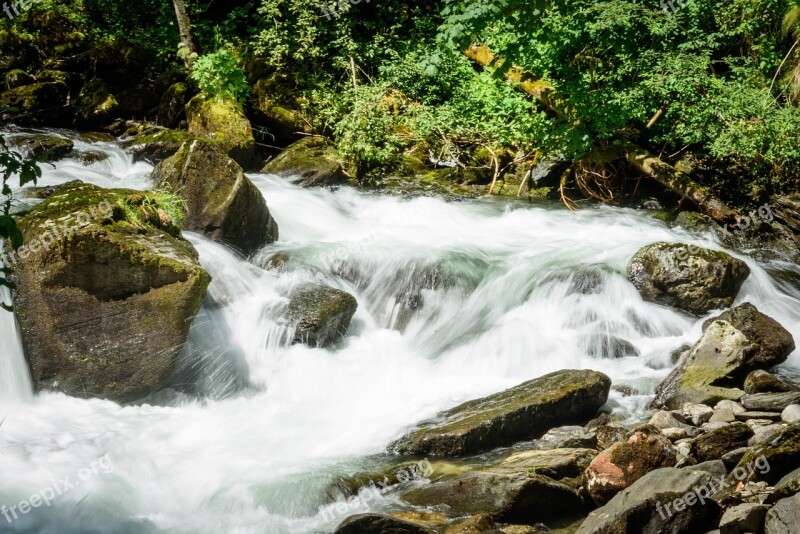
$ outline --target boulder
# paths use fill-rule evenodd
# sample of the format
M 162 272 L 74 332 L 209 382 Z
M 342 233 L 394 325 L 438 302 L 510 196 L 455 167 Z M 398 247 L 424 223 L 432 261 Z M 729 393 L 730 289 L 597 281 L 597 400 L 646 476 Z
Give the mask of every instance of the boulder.
M 249 168 L 255 156 L 255 141 L 250 123 L 239 106 L 231 102 L 211 98 L 204 94 L 199 94 L 190 100 L 185 107 L 189 132 L 197 137 L 210 140 L 217 144 L 234 160 L 245 169 Z
M 781 420 L 786 423 L 792 423 L 800 421 L 800 404 L 791 404 L 784 409 L 781 413 Z
M 513 388 L 483 398 L 470 401 L 448 410 L 435 419 L 421 423 L 418 427 L 389 446 L 390 450 L 403 454 L 413 454 L 441 456 L 454 456 L 472 453 L 510 445 L 520 440 L 537 438 L 552 427 L 580 423 L 594 416 L 607 399 L 611 383 L 607 376 L 599 372 L 583 370 L 561 370 L 523 383 Z
M 20 32 L 14 28 L 4 28 L 0 30 L 0 49 L 3 53 L 0 56 L 0 73 L 8 71 L 17 68 L 23 68 L 29 65 L 31 60 L 36 55 L 35 40 L 33 36 L 29 34 Z M 5 17 L 5 12 L 1 14 Z
M 165 386 L 173 374 L 180 349 L 186 341 L 190 324 L 200 307 L 210 280 L 191 244 L 183 239 L 161 206 L 159 196 L 152 193 L 118 189 L 107 190 L 79 182 L 72 182 L 58 187 L 18 223 L 27 243 L 13 258 L 17 285 L 15 304 L 33 382 L 36 390 L 55 390 L 79 397 L 98 397 L 124 402 L 141 398 Z
M 303 133 L 311 133 L 311 129 L 298 109 L 298 102 L 289 102 L 285 99 L 275 98 L 291 91 L 290 89 L 282 88 L 271 78 L 261 78 L 254 84 L 252 94 L 250 112 L 254 123 L 264 128 L 273 139 L 279 144 L 295 142 Z
M 736 416 L 747 411 L 740 403 L 730 400 L 722 400 L 717 403 L 714 409 L 714 412 L 712 416 L 709 420 L 710 423 L 727 423 L 736 421 Z
M 695 315 L 701 315 L 711 310 L 730 306 L 750 271 L 745 263 L 723 252 L 705 249 L 685 244 L 660 242 L 643 247 L 632 258 L 627 267 L 628 277 L 645 300 L 673 307 Z
M 720 428 L 713 430 L 702 435 L 695 439 L 693 443 L 694 455 L 701 462 L 709 461 L 721 458 L 727 453 L 739 448 L 747 445 L 750 438 L 754 433 L 748 425 L 740 422 L 736 422 Z
M 743 391 L 724 387 L 737 384 L 751 371 L 759 367 L 767 367 L 783 363 L 794 348 L 793 338 L 780 324 L 760 312 L 750 304 L 744 304 L 705 322 L 703 335 L 691 349 L 683 355 L 674 369 L 657 388 L 653 407 L 679 408 L 686 402 L 700 402 L 704 404 L 711 404 L 723 399 L 736 400 L 742 397 Z
M 6 89 L 13 89 L 22 86 L 31 84 L 36 82 L 33 76 L 20 69 L 15 69 L 8 72 L 5 77 L 5 83 Z
M 66 84 L 58 82 L 39 82 L 13 88 L 0 93 L 0 108 L 13 108 L 15 112 L 28 113 L 45 111 L 49 109 L 61 107 L 65 104 L 68 91 Z
M 182 145 L 187 141 L 196 140 L 194 136 L 183 130 L 173 130 L 144 128 L 142 132 L 136 134 L 133 138 L 125 140 L 120 146 L 132 154 L 134 161 L 144 161 L 152 165 L 156 165 L 162 161 L 176 154 Z
M 179 126 L 181 119 L 185 117 L 185 113 L 184 109 L 189 97 L 189 91 L 186 84 L 179 82 L 170 86 L 162 96 L 159 105 L 157 120 L 158 124 L 167 128 L 175 128 Z
M 110 124 L 116 118 L 119 111 L 119 104 L 103 80 L 96 78 L 86 84 L 80 92 L 75 104 L 75 123 L 76 127 L 90 130 L 104 127 Z
M 597 446 L 597 436 L 595 431 L 590 429 L 588 430 L 581 426 L 574 425 L 553 428 L 549 430 L 540 438 L 536 441 L 536 448 L 542 450 L 566 448 L 588 448 L 595 449 Z
M 593 500 L 599 505 L 605 504 L 617 493 L 654 469 L 675 466 L 677 461 L 675 449 L 667 438 L 662 435 L 654 428 L 645 427 L 631 433 L 626 441 L 616 443 L 599 454 L 586 469 L 586 488 Z
M 740 401 L 743 406 L 749 410 L 759 410 L 775 412 L 780 412 L 790 405 L 800 403 L 800 392 L 788 392 L 786 393 L 757 393 L 748 395 L 744 395 Z
M 740 534 L 761 532 L 763 526 L 767 511 L 769 507 L 762 504 L 754 503 L 743 503 L 726 509 L 720 521 L 719 528 L 720 534 Z
M 217 241 L 233 246 L 248 255 L 266 244 L 274 242 L 278 237 L 278 228 L 270 214 L 262 194 L 246 176 L 240 166 L 215 144 L 200 140 L 193 140 L 183 144 L 175 155 L 163 161 L 154 169 L 152 177 L 158 187 L 168 187 L 186 199 L 188 211 L 185 223 L 186 229 L 200 232 Z
M 430 529 L 415 522 L 404 520 L 381 514 L 370 513 L 366 514 L 359 514 L 351 516 L 344 520 L 335 530 L 333 534 L 434 534 L 434 530 Z
M 774 486 L 772 493 L 770 493 L 764 501 L 765 504 L 772 504 L 780 500 L 800 492 L 800 467 L 798 467 L 781 478 Z
M 598 451 L 594 449 L 580 448 L 566 448 L 564 449 L 538 450 L 530 450 L 515 452 L 500 462 L 491 466 L 492 472 L 508 472 L 515 471 L 525 473 L 532 473 L 545 476 L 555 480 L 580 478 L 593 459 L 598 455 Z
M 28 158 L 38 157 L 43 158 L 41 161 L 55 161 L 61 159 L 73 150 L 74 145 L 70 140 L 56 135 L 48 134 L 27 134 L 23 135 L 15 136 L 9 140 L 9 145 L 23 153 Z
M 304 187 L 334 185 L 345 183 L 347 179 L 344 173 L 342 165 L 335 149 L 322 137 L 307 137 L 294 143 L 265 165 L 261 172 L 289 178 L 295 183 Z
M 304 343 L 313 347 L 327 347 L 339 341 L 345 334 L 352 318 L 357 308 L 357 300 L 351 295 L 343 291 L 326 286 L 309 284 L 299 287 L 291 293 L 285 316 L 295 328 L 293 338 L 293 343 Z
M 764 534 L 788 534 L 797 532 L 798 525 L 800 525 L 800 494 L 795 494 L 794 496 L 783 499 L 779 501 L 767 512 L 764 524 Z
M 454 521 L 450 524 L 444 532 L 444 534 L 481 534 L 486 532 L 495 530 L 497 526 L 489 514 L 478 514 L 467 518 Z
M 439 505 L 445 505 L 449 514 L 455 517 L 483 513 L 488 513 L 495 521 L 528 524 L 571 516 L 584 509 L 583 501 L 572 488 L 543 475 L 526 473 L 512 472 L 507 473 L 488 470 L 467 473 L 454 478 L 411 489 L 402 494 L 403 500 L 415 506 L 431 507 Z
M 703 404 L 689 403 L 685 403 L 682 408 L 681 412 L 685 419 L 691 422 L 692 425 L 699 426 L 710 420 L 713 415 L 714 411 L 711 407 Z
M 706 532 L 715 528 L 720 515 L 720 506 L 714 501 L 707 498 L 699 499 L 695 488 L 707 487 L 714 477 L 707 472 L 688 468 L 682 469 L 668 467 L 651 471 L 617 494 L 604 506 L 592 512 L 577 530 L 576 534 L 602 534 L 637 533 L 656 534 L 660 533 L 689 534 Z
M 640 355 L 639 351 L 631 342 L 604 332 L 595 332 L 584 337 L 584 344 L 587 348 L 586 353 L 593 358 L 608 359 L 617 359 L 625 357 L 636 357 Z
M 770 439 L 749 449 L 738 463 L 734 472 L 744 470 L 748 474 L 744 477 L 737 477 L 736 482 L 764 481 L 770 484 L 777 482 L 785 475 L 797 468 L 800 463 L 800 423 L 795 423 L 786 427 Z M 733 483 L 733 472 L 729 479 Z
M 800 391 L 800 386 L 790 382 L 778 376 L 763 370 L 757 369 L 748 374 L 744 383 L 744 390 L 746 394 L 777 392 L 795 392 Z

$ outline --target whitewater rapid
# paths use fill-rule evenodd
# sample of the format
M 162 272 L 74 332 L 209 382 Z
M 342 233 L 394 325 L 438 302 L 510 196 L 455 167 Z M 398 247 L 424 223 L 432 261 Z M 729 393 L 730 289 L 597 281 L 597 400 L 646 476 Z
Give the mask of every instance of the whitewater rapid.
M 596 369 L 640 393 L 625 397 L 613 391 L 608 406 L 621 418 L 643 414 L 656 384 L 669 372 L 671 351 L 700 337 L 702 322 L 642 300 L 623 274 L 628 260 L 639 247 L 657 241 L 680 241 L 720 249 L 713 235 L 698 238 L 637 211 L 599 207 L 572 213 L 559 206 L 495 199 L 449 202 L 433 198 L 408 199 L 351 189 L 301 189 L 274 175 L 248 175 L 265 196 L 281 237 L 247 262 L 222 245 L 187 232 L 213 279 L 206 302 L 193 325 L 173 386 L 143 402 L 125 406 L 102 400 L 83 400 L 52 393 L 32 395 L 12 315 L 0 312 L 0 474 L 0 505 L 11 506 L 67 477 L 80 483 L 10 523 L 0 514 L 0 532 L 330 533 L 343 518 L 325 496 L 335 476 L 352 474 L 384 460 L 385 446 L 411 425 L 463 401 L 507 388 L 551 371 L 567 368 Z M 290 288 L 308 281 L 326 283 L 355 295 L 359 305 L 345 340 L 330 350 L 288 344 L 291 332 L 280 318 Z M 80 179 L 105 187 L 149 188 L 150 165 L 135 163 L 114 143 L 78 142 L 76 149 L 107 152 L 109 159 L 86 167 L 77 159 L 63 160 L 44 170 L 42 186 Z M 751 302 L 796 335 L 800 334 L 800 290 L 777 282 L 755 260 L 732 253 L 746 261 L 752 270 L 735 303 Z M 610 334 L 629 341 L 641 355 L 613 360 L 590 354 L 593 338 Z M 389 491 L 379 499 L 349 507 L 346 514 L 389 509 L 398 498 Z M 107 454 L 109 467 L 83 479 L 78 475 Z M 796 350 L 784 367 L 800 371 L 800 353 Z M 272 256 L 286 254 L 281 268 Z M 787 270 L 800 271 L 795 265 L 772 266 Z

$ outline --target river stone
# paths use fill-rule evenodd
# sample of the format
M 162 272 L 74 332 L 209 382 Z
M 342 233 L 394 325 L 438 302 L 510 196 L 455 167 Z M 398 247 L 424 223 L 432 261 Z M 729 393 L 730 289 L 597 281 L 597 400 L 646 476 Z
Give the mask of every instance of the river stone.
M 690 403 L 685 403 L 682 408 L 681 412 L 684 418 L 690 421 L 692 425 L 699 426 L 709 421 L 714 413 L 714 409 L 704 404 Z
M 9 140 L 9 145 L 14 148 L 21 151 L 28 158 L 41 157 L 47 154 L 41 161 L 56 161 L 62 158 L 68 154 L 73 150 L 73 143 L 68 139 L 54 135 L 48 134 L 32 134 L 26 135 L 16 136 Z
M 674 369 L 657 388 L 653 406 L 677 409 L 686 401 L 695 402 L 701 398 L 706 405 L 724 399 L 736 400 L 741 397 L 739 389 L 720 386 L 735 384 L 755 368 L 773 366 L 784 362 L 794 348 L 793 338 L 780 324 L 760 312 L 750 304 L 744 304 L 705 322 L 703 334 L 691 350 L 683 355 Z
M 448 410 L 435 419 L 421 423 L 418 428 L 390 445 L 389 450 L 404 454 L 412 454 L 442 456 L 457 456 L 509 445 L 521 440 L 537 438 L 552 427 L 568 424 L 580 423 L 594 416 L 607 399 L 611 383 L 610 379 L 602 373 L 586 370 L 561 370 L 523 383 L 513 388 L 483 398 L 470 401 Z
M 755 446 L 767 442 L 780 432 L 785 427 L 780 424 L 768 424 L 762 426 L 752 427 L 754 434 L 748 441 L 748 446 Z
M 210 98 L 204 94 L 199 94 L 190 100 L 185 107 L 189 132 L 194 136 L 212 141 L 219 145 L 223 151 L 244 168 L 248 169 L 254 159 L 255 153 L 255 141 L 250 123 L 239 106 L 231 102 Z
M 648 423 L 660 430 L 663 430 L 667 428 L 671 428 L 682 429 L 688 432 L 697 432 L 697 430 L 691 426 L 686 424 L 672 413 L 667 411 L 659 410 L 652 415 Z
M 262 194 L 244 174 L 240 166 L 214 144 L 203 140 L 193 140 L 184 144 L 175 155 L 160 163 L 155 169 L 152 176 L 157 186 L 169 188 L 186 199 L 188 206 L 185 228 L 203 233 L 212 239 L 235 247 L 249 255 L 262 246 L 276 241 L 278 237 L 278 228 L 268 209 Z
M 26 85 L 13 88 L 0 93 L 0 108 L 14 108 L 22 113 L 43 112 L 63 106 L 66 101 L 68 93 L 68 88 L 65 83 L 55 82 L 40 82 L 32 84 Z
M 742 481 L 764 481 L 770 484 L 776 483 L 785 475 L 800 466 L 800 423 L 795 423 L 784 428 L 776 435 L 762 443 L 750 448 L 738 463 L 737 468 L 745 468 L 748 472 L 747 477 Z M 746 467 L 756 465 L 759 457 L 762 465 L 766 461 L 768 469 L 757 468 L 751 473 Z
M 617 494 L 604 506 L 590 513 L 586 520 L 582 523 L 576 534 L 615 534 L 626 533 L 649 534 L 672 533 L 702 533 L 716 528 L 720 512 L 719 506 L 714 500 L 706 499 L 702 502 L 696 500 L 692 506 L 687 506 L 681 511 L 675 513 L 674 500 L 693 492 L 693 488 L 707 485 L 712 479 L 712 475 L 704 471 L 688 468 L 682 469 L 668 467 L 651 471 Z M 667 504 L 671 505 L 668 511 L 664 508 Z
M 800 403 L 800 392 L 786 392 L 784 393 L 758 393 L 743 396 L 740 402 L 747 410 L 760 410 L 765 411 L 780 412 L 790 405 Z
M 800 522 L 800 493 L 796 495 L 780 500 L 767 512 L 764 527 L 764 534 L 787 534 L 796 533 Z
M 743 503 L 726 509 L 720 521 L 719 528 L 720 534 L 741 534 L 761 531 L 767 511 L 770 507 L 756 503 Z
M 736 422 L 721 428 L 715 429 L 700 436 L 694 440 L 693 447 L 696 458 L 701 462 L 718 459 L 728 452 L 747 445 L 748 439 L 755 434 L 746 423 Z
M 151 193 L 120 189 L 106 190 L 76 181 L 58 187 L 19 222 L 28 249 L 20 251 L 14 274 L 18 281 L 15 303 L 34 386 L 39 390 L 55 390 L 79 397 L 103 398 L 123 402 L 141 398 L 165 386 L 173 374 L 180 349 L 186 341 L 189 327 L 203 300 L 210 278 L 199 262 L 197 253 L 189 242 L 181 238 L 179 230 L 161 216 L 158 198 Z M 120 209 L 123 202 L 129 209 Z
M 296 289 L 291 293 L 286 313 L 287 318 L 295 327 L 293 343 L 304 343 L 314 347 L 327 347 L 339 341 L 345 334 L 352 318 L 357 308 L 357 301 L 353 296 L 343 291 L 326 286 L 310 284 Z
M 335 529 L 334 534 L 433 534 L 434 530 L 430 529 L 415 522 L 407 521 L 381 514 L 369 513 L 353 515 L 347 518 Z
M 757 369 L 748 374 L 744 383 L 744 390 L 747 394 L 777 392 L 795 392 L 800 391 L 800 387 L 778 376 L 763 370 Z
M 597 332 L 589 335 L 584 338 L 583 343 L 587 348 L 587 355 L 594 358 L 605 359 L 617 359 L 625 357 L 638 357 L 640 354 L 639 350 L 630 342 L 624 339 L 602 332 Z
M 736 415 L 736 419 L 739 421 L 775 421 L 780 420 L 780 412 L 752 411 L 746 411 Z
M 261 172 L 285 177 L 303 187 L 336 185 L 347 182 L 340 159 L 334 147 L 329 144 L 323 137 L 311 136 L 302 139 L 292 144 L 264 166 Z
M 597 444 L 597 438 L 595 430 L 588 430 L 581 426 L 569 425 L 550 429 L 540 438 L 536 442 L 535 447 L 542 450 L 564 448 L 596 448 Z
M 448 513 L 455 517 L 480 513 L 488 513 L 495 521 L 528 524 L 574 515 L 584 509 L 583 501 L 573 489 L 566 485 L 539 474 L 512 472 L 495 472 L 490 470 L 466 473 L 455 478 L 441 481 L 411 489 L 402 495 L 403 500 L 413 505 L 427 507 L 446 505 Z
M 444 532 L 444 534 L 481 534 L 490 531 L 496 530 L 496 524 L 489 514 L 479 514 L 461 520 L 457 520 L 450 524 Z
M 591 462 L 598 454 L 598 450 L 582 448 L 564 448 L 562 449 L 520 451 L 513 453 L 498 464 L 493 465 L 491 469 L 495 472 L 512 471 L 533 472 L 557 480 L 580 477 Z
M 781 420 L 786 423 L 792 423 L 800 421 L 800 404 L 793 404 L 786 407 L 781 413 Z
M 75 124 L 77 128 L 93 130 L 109 125 L 116 118 L 119 111 L 119 105 L 115 97 L 111 93 L 105 82 L 99 78 L 95 78 L 87 83 L 81 90 L 75 102 Z
M 626 441 L 616 443 L 599 454 L 590 464 L 585 473 L 587 491 L 595 502 L 599 505 L 605 504 L 619 491 L 629 486 L 647 473 L 658 468 L 675 466 L 677 461 L 676 451 L 668 439 L 651 426 L 633 431 Z
M 644 300 L 666 305 L 697 315 L 702 315 L 710 310 L 728 307 L 732 304 L 742 284 L 749 275 L 750 271 L 746 263 L 723 252 L 709 250 L 686 244 L 660 242 L 643 247 L 631 259 L 627 268 L 628 278 L 639 291 Z

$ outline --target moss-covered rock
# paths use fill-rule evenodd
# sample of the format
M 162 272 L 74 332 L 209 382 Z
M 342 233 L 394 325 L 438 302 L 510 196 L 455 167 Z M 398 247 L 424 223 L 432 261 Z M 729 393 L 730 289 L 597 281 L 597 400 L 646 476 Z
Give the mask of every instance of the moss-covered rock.
M 198 137 L 214 141 L 232 158 L 245 169 L 249 168 L 255 157 L 255 141 L 250 123 L 245 116 L 240 106 L 230 102 L 211 98 L 204 94 L 199 94 L 191 99 L 185 107 L 189 132 Z
M 176 154 L 183 144 L 196 139 L 193 135 L 184 130 L 171 130 L 151 128 L 145 128 L 137 133 L 133 137 L 122 142 L 121 147 L 131 153 L 135 161 L 145 161 L 155 166 L 162 161 Z
M 188 87 L 185 83 L 179 82 L 170 86 L 160 99 L 157 121 L 159 125 L 169 128 L 176 128 L 180 123 L 181 119 L 185 117 L 185 113 L 184 109 L 190 95 Z
M 189 327 L 202 302 L 211 277 L 199 264 L 196 252 L 190 243 L 182 239 L 171 221 L 163 217 L 157 194 L 121 189 L 107 190 L 79 182 L 71 182 L 57 188 L 19 222 L 27 245 L 14 256 L 17 285 L 15 303 L 33 381 L 37 390 L 55 390 L 79 397 L 98 397 L 124 402 L 143 397 L 166 385 L 173 373 L 180 348 L 186 341 Z
M 357 308 L 357 301 L 353 296 L 343 291 L 320 285 L 304 285 L 292 292 L 286 312 L 286 317 L 295 328 L 293 342 L 307 344 L 311 346 L 327 347 L 336 342 L 344 335 Z
M 68 90 L 66 84 L 55 82 L 39 82 L 31 84 L 17 87 L 4 91 L 0 96 L 0 108 L 13 108 L 18 112 L 32 112 L 43 111 L 53 108 L 63 106 L 65 102 Z
M 738 388 L 748 373 L 756 368 L 777 365 L 783 363 L 794 348 L 793 338 L 780 324 L 760 312 L 750 304 L 746 303 L 704 323 L 704 332 L 701 338 L 688 352 L 684 353 L 675 368 L 657 388 L 653 406 L 680 409 L 686 401 L 713 404 L 720 400 L 727 399 L 737 400 L 745 394 Z M 738 389 L 730 389 L 731 385 Z
M 744 384 L 744 391 L 748 394 L 772 392 L 787 392 L 800 391 L 800 386 L 781 377 L 760 369 L 753 371 L 747 375 Z
M 161 162 L 153 172 L 153 180 L 159 186 L 167 186 L 186 199 L 188 207 L 185 228 L 202 233 L 217 241 L 233 246 L 248 255 L 264 245 L 274 242 L 278 237 L 278 228 L 270 214 L 262 194 L 244 174 L 240 166 L 223 152 L 216 144 L 201 139 L 185 142 L 175 155 Z
M 119 105 L 116 99 L 111 93 L 105 82 L 99 78 L 95 78 L 84 86 L 80 92 L 75 104 L 76 111 L 75 122 L 76 127 L 90 130 L 106 126 L 116 118 L 119 111 Z
M 674 307 L 696 315 L 701 315 L 711 310 L 730 306 L 750 271 L 744 262 L 734 258 L 723 252 L 710 250 L 686 244 L 660 242 L 643 247 L 631 259 L 627 268 L 628 278 L 636 287 L 645 300 Z
M 749 440 L 754 434 L 752 430 L 746 423 L 736 422 L 710 431 L 700 436 L 693 441 L 693 449 L 694 455 L 699 462 L 709 461 L 719 459 L 727 453 L 739 448 L 747 446 Z
M 27 157 L 38 157 L 43 158 L 42 161 L 55 161 L 62 158 L 73 150 L 74 145 L 69 139 L 55 135 L 49 134 L 26 134 L 12 137 L 9 141 L 10 146 L 20 151 Z
M 499 393 L 465 403 L 445 412 L 433 420 L 421 423 L 418 428 L 389 446 L 391 450 L 404 454 L 414 454 L 440 456 L 456 456 L 510 445 L 520 440 L 537 438 L 555 426 L 581 423 L 595 415 L 600 407 L 606 402 L 611 383 L 606 375 L 593 371 L 563 370 L 534 379 Z
M 764 481 L 771 485 L 778 482 L 800 465 L 800 423 L 794 423 L 785 427 L 777 434 L 763 443 L 748 449 L 728 478 L 730 491 L 735 491 L 739 482 Z
M 36 81 L 41 83 L 46 82 L 61 83 L 67 86 L 71 92 L 74 91 L 78 91 L 83 85 L 84 78 L 81 74 L 58 70 L 45 69 L 36 73 Z
M 351 516 L 344 520 L 335 530 L 333 534 L 434 534 L 435 530 L 417 521 L 405 520 L 381 514 L 369 513 L 367 514 L 359 514 Z
M 2 73 L 17 68 L 22 68 L 28 66 L 32 58 L 34 58 L 36 53 L 34 45 L 34 38 L 29 34 L 20 32 L 16 29 L 12 28 L 4 28 L 0 30 L 0 50 L 2 50 L 2 54 L 0 54 L 0 73 Z
M 149 51 L 141 46 L 123 37 L 107 37 L 93 43 L 89 51 L 89 56 L 94 64 L 97 72 L 102 73 L 104 78 L 116 88 L 124 88 L 136 83 L 141 79 L 152 57 Z
M 312 133 L 310 126 L 303 119 L 296 102 L 289 102 L 290 99 L 284 97 L 288 91 L 272 78 L 261 78 L 254 84 L 249 112 L 254 124 L 264 128 L 275 140 L 277 144 L 296 142 L 302 135 Z
M 5 77 L 5 83 L 6 89 L 13 89 L 20 86 L 32 84 L 36 81 L 32 76 L 23 70 L 19 69 L 15 69 L 8 72 Z
M 340 160 L 334 147 L 327 142 L 324 137 L 306 137 L 294 143 L 265 165 L 261 172 L 292 178 L 294 182 L 304 187 L 335 185 L 346 182 L 346 177 Z

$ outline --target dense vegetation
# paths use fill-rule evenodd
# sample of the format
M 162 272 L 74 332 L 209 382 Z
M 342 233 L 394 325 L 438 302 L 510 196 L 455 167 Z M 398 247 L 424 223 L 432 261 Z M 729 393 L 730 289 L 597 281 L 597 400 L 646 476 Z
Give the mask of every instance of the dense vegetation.
M 418 0 L 324 4 L 314 0 L 266 0 L 219 3 L 193 0 L 186 3 L 199 54 L 190 58 L 193 80 L 206 92 L 247 105 L 256 81 L 268 80 L 269 99 L 298 112 L 309 130 L 332 137 L 354 176 L 366 181 L 373 170 L 390 168 L 402 153 L 483 171 L 463 179 L 486 180 L 524 171 L 544 157 L 570 161 L 567 173 L 590 195 L 609 201 L 628 171 L 619 151 L 622 142 L 636 142 L 670 163 L 686 169 L 721 197 L 743 203 L 760 201 L 773 192 L 795 190 L 800 176 L 800 60 L 798 6 L 790 0 L 688 0 L 663 4 L 655 0 L 537 0 Z M 38 9 L 56 8 L 75 21 L 93 38 L 124 37 L 149 48 L 156 59 L 149 67 L 154 71 L 183 67 L 187 52 L 179 53 L 179 33 L 171 1 L 75 0 L 54 5 L 43 2 Z M 526 80 L 528 92 L 505 78 L 513 73 L 512 80 Z M 473 44 L 473 55 L 464 53 Z

